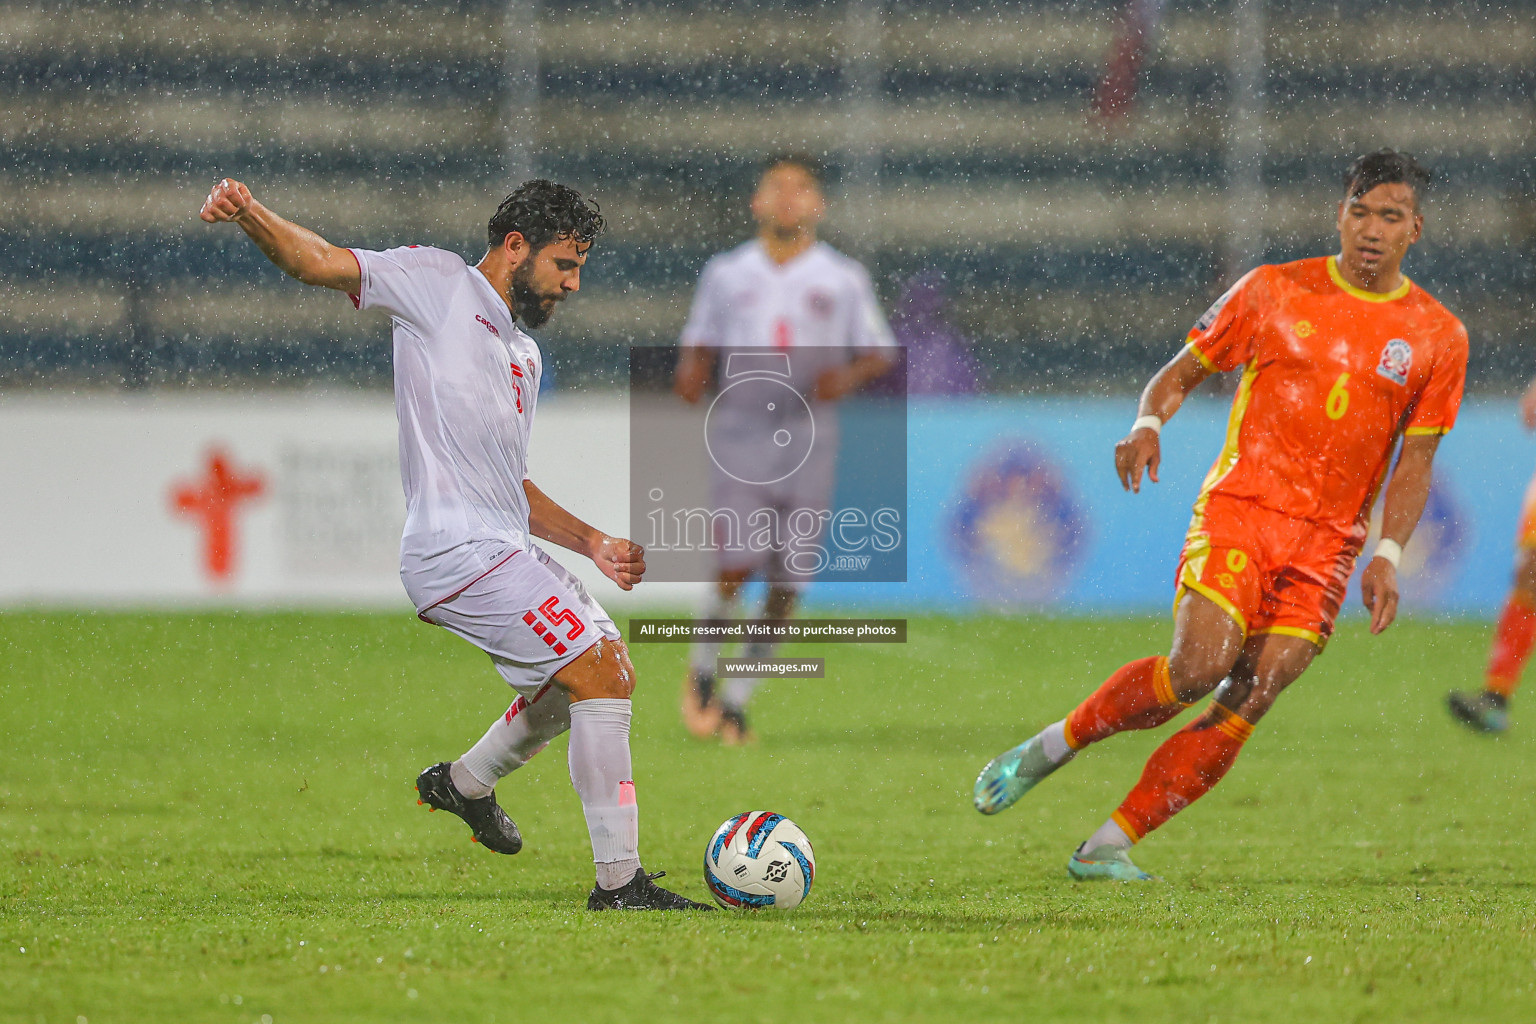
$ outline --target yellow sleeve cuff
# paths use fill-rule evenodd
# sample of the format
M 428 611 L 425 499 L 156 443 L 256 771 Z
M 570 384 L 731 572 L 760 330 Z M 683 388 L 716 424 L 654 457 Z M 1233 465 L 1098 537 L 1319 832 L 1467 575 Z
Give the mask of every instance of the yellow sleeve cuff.
M 1193 353 L 1203 366 L 1212 373 L 1220 372 L 1220 368 L 1202 351 L 1191 341 L 1187 343 L 1186 348 Z

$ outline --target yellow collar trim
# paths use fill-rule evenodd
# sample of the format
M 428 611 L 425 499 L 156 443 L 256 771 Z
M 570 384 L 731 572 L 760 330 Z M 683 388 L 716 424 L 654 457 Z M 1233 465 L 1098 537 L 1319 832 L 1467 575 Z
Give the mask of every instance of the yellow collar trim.
M 1337 265 L 1338 256 L 1329 256 L 1327 260 L 1327 267 L 1330 278 L 1336 285 L 1350 295 L 1368 302 L 1388 302 L 1406 297 L 1412 286 L 1412 282 L 1405 275 L 1401 286 L 1388 293 L 1371 292 L 1351 285 L 1342 275 Z

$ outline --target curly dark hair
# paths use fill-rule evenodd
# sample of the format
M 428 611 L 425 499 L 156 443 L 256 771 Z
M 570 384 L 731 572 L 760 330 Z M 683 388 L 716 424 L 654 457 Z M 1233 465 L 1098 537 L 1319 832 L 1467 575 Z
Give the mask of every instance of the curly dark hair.
M 604 220 L 595 201 L 585 198 L 576 189 L 544 179 L 526 181 L 503 200 L 490 219 L 488 226 L 488 245 L 493 248 L 500 246 L 508 233 L 519 232 L 524 238 L 535 254 L 555 240 L 569 237 L 583 247 L 589 246 L 604 228 Z
M 1383 148 L 1356 158 L 1344 172 L 1343 183 L 1347 199 L 1355 199 L 1381 184 L 1404 183 L 1413 189 L 1416 202 L 1428 191 L 1432 177 L 1431 172 L 1410 155 L 1398 152 L 1390 148 Z
M 804 152 L 778 152 L 770 155 L 760 163 L 758 174 L 759 181 L 771 171 L 781 166 L 788 165 L 797 167 L 806 172 L 820 188 L 825 185 L 826 173 L 825 165 L 816 157 Z

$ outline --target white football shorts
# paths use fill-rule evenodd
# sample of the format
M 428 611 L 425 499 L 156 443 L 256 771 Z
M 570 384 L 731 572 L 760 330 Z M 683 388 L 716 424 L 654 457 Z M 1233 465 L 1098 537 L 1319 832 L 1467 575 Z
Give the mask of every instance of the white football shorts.
M 537 546 L 515 550 L 462 590 L 418 612 L 423 621 L 445 628 L 486 652 L 505 681 L 529 701 L 560 671 L 601 639 L 618 640 L 621 635 L 611 618 L 589 594 L 577 578 Z
M 795 571 L 789 564 L 796 551 L 821 545 L 834 489 L 835 458 L 813 453 L 801 470 L 788 479 L 765 485 L 744 483 L 715 468 L 711 483 L 712 509 L 727 510 L 737 525 L 737 536 L 728 540 L 716 523 L 716 564 L 721 571 L 760 571 L 774 584 L 801 585 L 811 582 L 815 575 Z M 763 529 L 765 521 L 774 524 L 775 542 L 766 548 L 748 542 Z

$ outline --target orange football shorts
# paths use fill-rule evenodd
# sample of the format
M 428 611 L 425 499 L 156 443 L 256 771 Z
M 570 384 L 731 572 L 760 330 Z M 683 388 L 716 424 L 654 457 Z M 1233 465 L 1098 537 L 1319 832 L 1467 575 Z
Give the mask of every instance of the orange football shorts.
M 1212 494 L 1197 511 L 1179 563 L 1175 607 L 1186 592 L 1195 591 L 1216 603 L 1236 621 L 1247 636 L 1274 633 L 1302 637 L 1322 648 L 1331 634 L 1346 593 L 1348 580 L 1364 541 L 1242 500 Z

